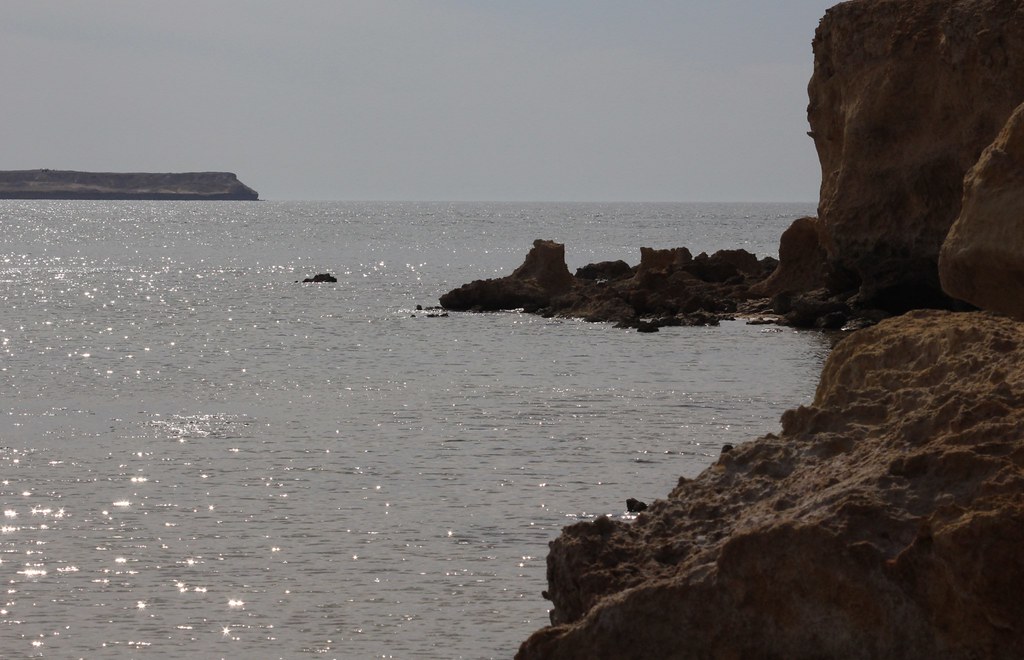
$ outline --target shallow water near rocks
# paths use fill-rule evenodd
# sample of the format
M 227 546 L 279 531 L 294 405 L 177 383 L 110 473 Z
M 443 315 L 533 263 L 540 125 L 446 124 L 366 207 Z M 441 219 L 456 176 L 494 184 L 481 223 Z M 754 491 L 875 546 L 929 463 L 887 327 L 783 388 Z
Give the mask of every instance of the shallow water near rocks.
M 795 217 L 814 213 L 813 205 L 68 202 L 1 202 L 0 207 L 0 361 L 0 573 L 5 585 L 0 620 L 5 657 L 510 657 L 523 639 L 547 622 L 545 567 L 547 544 L 565 524 L 606 514 L 625 518 L 625 498 L 663 498 L 681 476 L 694 477 L 728 444 L 776 431 L 782 410 L 810 400 L 829 341 L 818 334 L 727 321 L 717 328 L 668 328 L 652 336 L 579 321 L 506 313 L 431 318 L 415 307 L 435 305 L 439 294 L 470 280 L 507 274 L 520 264 L 535 237 L 564 241 L 570 270 L 601 259 L 639 262 L 639 247 L 742 248 L 774 255 L 779 235 Z M 339 278 L 336 284 L 301 285 L 295 281 L 328 270 Z

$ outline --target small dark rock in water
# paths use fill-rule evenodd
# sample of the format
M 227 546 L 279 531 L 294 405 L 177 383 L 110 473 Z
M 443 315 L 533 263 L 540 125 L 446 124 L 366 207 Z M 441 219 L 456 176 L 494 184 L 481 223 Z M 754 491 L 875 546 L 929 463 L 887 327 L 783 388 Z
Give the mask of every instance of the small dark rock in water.
M 730 444 L 726 444 L 722 446 L 721 450 L 721 454 L 725 454 L 731 452 L 734 448 L 734 446 Z
M 641 512 L 647 509 L 648 505 L 644 502 L 638 500 L 634 498 L 628 498 L 626 501 L 627 511 L 631 513 L 636 513 Z
M 306 278 L 301 282 L 306 283 L 321 283 L 328 282 L 332 283 L 338 281 L 336 277 L 328 273 L 320 273 L 311 278 Z

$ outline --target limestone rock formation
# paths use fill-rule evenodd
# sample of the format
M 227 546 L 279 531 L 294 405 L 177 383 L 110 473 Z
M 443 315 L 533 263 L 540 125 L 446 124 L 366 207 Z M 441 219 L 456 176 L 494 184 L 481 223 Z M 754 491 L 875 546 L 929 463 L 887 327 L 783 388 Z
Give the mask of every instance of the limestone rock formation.
M 574 280 L 565 263 L 564 244 L 538 239 L 534 243 L 523 264 L 509 276 L 485 280 L 477 280 L 444 294 L 440 299 L 442 307 L 451 310 L 495 311 L 522 308 L 533 311 L 549 306 L 554 297 L 565 293 L 574 286 Z
M 916 311 L 850 335 L 840 343 L 826 363 L 813 404 L 783 414 L 781 436 L 770 435 L 732 449 L 694 480 L 682 479 L 674 491 L 629 522 L 602 518 L 569 526 L 551 546 L 547 567 L 553 626 L 538 631 L 522 645 L 517 658 L 881 658 L 1024 658 L 1024 563 L 1019 559 L 1024 536 L 1024 337 L 1024 325 L 990 314 Z
M 959 212 L 963 178 L 1024 98 L 1024 15 L 1018 2 L 999 0 L 861 0 L 841 3 L 826 12 L 813 41 L 815 64 L 809 87 L 809 123 L 822 168 L 819 210 L 836 287 L 860 290 L 853 303 L 898 312 L 917 307 L 949 304 L 939 287 L 937 261 L 941 244 Z
M 0 171 L 0 199 L 124 200 L 258 200 L 258 193 L 239 181 L 234 173 L 224 172 L 156 173 L 100 173 L 42 169 L 34 170 Z
M 763 282 L 752 288 L 755 294 L 769 297 L 788 292 L 805 292 L 825 287 L 827 280 L 827 254 L 822 244 L 821 223 L 814 217 L 797 218 L 782 234 L 779 245 L 779 264 L 776 270 Z
M 647 331 L 671 325 L 700 325 L 717 324 L 719 319 L 734 314 L 742 307 L 753 313 L 768 311 L 769 300 L 752 295 L 749 289 L 773 272 L 778 262 L 770 257 L 760 260 L 744 250 L 723 250 L 710 255 L 703 253 L 694 258 L 687 248 L 656 249 L 641 247 L 641 262 L 633 269 L 623 262 L 603 262 L 582 267 L 575 277 L 570 274 L 564 260 L 564 245 L 538 239 L 523 264 L 509 276 L 472 282 L 443 295 L 439 301 L 445 309 L 460 311 L 490 311 L 522 308 L 530 312 L 610 322 Z
M 978 162 L 965 178 L 965 190 L 961 212 L 944 242 L 939 262 L 941 282 L 946 293 L 982 308 L 1011 315 L 1019 320 L 1024 320 L 1024 103 L 1015 111 L 993 144 L 987 148 Z

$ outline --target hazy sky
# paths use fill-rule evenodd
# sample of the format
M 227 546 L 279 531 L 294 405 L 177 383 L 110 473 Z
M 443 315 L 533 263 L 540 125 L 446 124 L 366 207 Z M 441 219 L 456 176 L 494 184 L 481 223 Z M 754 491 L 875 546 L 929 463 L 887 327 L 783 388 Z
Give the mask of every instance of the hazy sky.
M 397 200 L 816 201 L 820 172 L 806 124 L 806 85 L 812 70 L 811 37 L 831 0 L 490 0 L 4 0 L 0 9 L 0 87 L 3 91 L 0 135 L 0 169 L 52 168 L 103 171 L 234 171 L 266 199 Z

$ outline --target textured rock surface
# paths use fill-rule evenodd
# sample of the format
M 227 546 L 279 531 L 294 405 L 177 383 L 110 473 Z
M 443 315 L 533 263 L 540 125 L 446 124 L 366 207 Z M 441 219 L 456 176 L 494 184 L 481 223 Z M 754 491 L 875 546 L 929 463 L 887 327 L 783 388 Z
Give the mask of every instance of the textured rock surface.
M 993 144 L 986 149 L 979 161 L 965 179 L 965 191 L 961 212 L 944 242 L 939 262 L 941 282 L 945 291 L 952 296 L 982 308 L 1011 315 L 1019 320 L 1024 320 L 1024 105 L 1017 108 Z
M 809 291 L 825 287 L 827 280 L 827 254 L 822 244 L 821 224 L 815 217 L 803 217 L 794 221 L 781 236 L 779 246 L 779 264 L 776 270 L 762 283 L 752 288 L 755 293 L 770 297 L 781 293 Z
M 826 12 L 814 39 L 815 68 L 809 87 L 809 120 L 822 169 L 819 215 L 824 226 L 830 258 L 838 274 L 837 286 L 861 287 L 857 301 L 893 311 L 944 303 L 939 285 L 937 263 L 940 247 L 960 208 L 963 177 L 996 136 L 1015 107 L 1024 100 L 1024 15 L 1018 2 L 1002 0 L 859 0 L 842 3 Z
M 471 282 L 441 296 L 440 303 L 444 308 L 454 310 L 493 311 L 522 308 L 532 312 L 548 306 L 555 297 L 566 293 L 573 287 L 575 280 L 566 266 L 564 244 L 538 239 L 534 243 L 523 264 L 510 275 L 505 277 Z
M 235 174 L 227 172 L 155 173 L 98 173 L 42 169 L 37 170 L 0 171 L 0 199 L 71 199 L 94 200 L 257 200 L 259 193 L 240 182 Z
M 536 632 L 520 649 L 519 658 L 1015 658 L 1024 657 L 1024 563 L 1020 559 L 1024 526 L 1024 325 L 991 314 L 917 311 L 858 332 L 841 341 L 827 362 L 812 405 L 784 413 L 781 432 L 734 448 L 695 480 L 682 480 L 666 500 L 656 501 L 632 523 L 604 518 L 567 527 L 552 544 L 547 566 L 554 626 Z
M 459 311 L 490 311 L 522 308 L 530 312 L 612 322 L 649 331 L 668 325 L 704 325 L 717 323 L 719 318 L 736 313 L 741 307 L 753 314 L 766 311 L 770 301 L 751 294 L 751 286 L 764 280 L 775 268 L 778 262 L 769 258 L 760 260 L 744 250 L 723 250 L 709 256 L 703 253 L 694 258 L 686 248 L 659 249 L 641 248 L 641 263 L 633 269 L 623 262 L 603 262 L 582 267 L 575 277 L 570 274 L 564 260 L 564 245 L 550 241 L 536 240 L 524 263 L 510 276 L 472 282 L 443 295 L 439 300 L 444 308 Z

